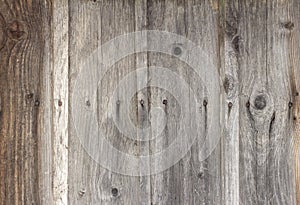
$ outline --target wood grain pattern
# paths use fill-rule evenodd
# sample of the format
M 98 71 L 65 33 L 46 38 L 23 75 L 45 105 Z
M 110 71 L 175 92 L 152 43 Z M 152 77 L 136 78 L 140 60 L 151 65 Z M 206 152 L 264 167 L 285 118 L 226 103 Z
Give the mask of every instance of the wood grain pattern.
M 251 204 L 293 205 L 300 204 L 300 57 L 300 0 L 125 0 L 121 1 L 99 0 L 0 0 L 0 204 L 143 204 L 147 205 L 170 204 L 224 204 L 228 205 Z M 203 142 L 198 138 L 187 154 L 176 164 L 163 172 L 149 176 L 127 176 L 115 173 L 101 166 L 84 150 L 73 122 L 72 104 L 74 88 L 81 66 L 96 49 L 113 38 L 126 33 L 145 30 L 156 30 L 172 32 L 183 36 L 200 46 L 217 66 L 220 80 L 220 102 L 212 101 L 200 79 L 206 80 L 207 72 L 199 76 L 185 63 L 175 57 L 185 51 L 186 45 L 173 44 L 180 48 L 179 54 L 170 55 L 154 52 L 135 53 L 119 60 L 105 74 L 98 86 L 96 102 L 88 99 L 84 102 L 87 108 L 96 106 L 98 122 L 105 132 L 106 140 L 120 151 L 136 156 L 157 153 L 173 142 L 178 133 L 182 111 L 181 106 L 174 95 L 167 90 L 156 87 L 141 89 L 130 99 L 129 120 L 138 127 L 151 127 L 153 135 L 161 130 L 153 125 L 160 125 L 162 119 L 152 119 L 152 109 L 159 106 L 165 113 L 166 126 L 158 138 L 147 142 L 139 141 L 147 135 L 142 131 L 136 133 L 137 140 L 129 139 L 116 126 L 111 115 L 122 116 L 127 110 L 120 100 L 110 105 L 109 99 L 120 82 L 129 73 L 134 80 L 123 84 L 125 90 L 136 89 L 141 82 L 151 83 L 157 77 L 150 66 L 164 67 L 177 74 L 198 94 L 201 102 L 199 115 L 205 127 L 197 134 L 204 137 L 207 133 L 207 117 L 211 115 L 208 108 L 213 105 L 220 104 L 220 121 L 222 132 L 217 146 L 206 160 L 201 161 Z M 153 157 L 141 167 L 130 161 L 128 165 L 140 171 L 147 168 L 150 172 L 164 165 Z M 96 84 L 93 76 L 85 79 L 86 84 Z M 89 124 L 89 118 L 82 112 L 82 123 Z M 147 72 L 142 74 L 137 70 L 146 66 Z M 115 158 L 121 169 L 125 163 Z M 173 86 L 181 82 L 165 82 Z M 116 113 L 111 113 L 111 106 L 115 107 Z M 191 104 L 190 98 L 186 98 L 185 103 Z M 149 40 L 146 44 L 156 44 Z M 185 93 L 184 88 L 177 93 Z M 88 143 L 97 143 L 91 139 Z M 116 93 L 120 97 L 124 93 Z M 184 114 L 191 116 L 192 112 Z
M 39 118 L 41 111 L 39 107 L 39 103 L 41 94 L 41 72 L 43 68 L 43 56 L 44 38 L 41 26 L 43 23 L 41 18 L 43 9 L 39 1 L 32 1 L 28 2 L 20 1 L 0 1 L 0 96 L 1 100 L 0 119 L 0 204 L 37 204 L 39 200 L 39 180 L 38 146 L 41 139 L 38 134 Z
M 300 26 L 299 22 L 300 16 L 300 4 L 296 1 L 291 1 L 287 7 L 288 12 L 289 10 L 289 15 L 282 24 L 288 33 L 287 41 L 288 47 L 288 57 L 290 65 L 290 72 L 289 76 L 290 80 L 290 100 L 292 104 L 290 104 L 291 108 L 290 116 L 290 120 L 293 120 L 293 124 L 292 128 L 293 134 L 293 144 L 291 149 L 293 150 L 293 159 L 294 163 L 295 185 L 294 184 L 296 195 L 296 204 L 300 204 L 300 125 L 299 121 L 300 111 L 299 93 L 300 87 L 298 77 L 299 79 L 300 73 L 299 64 L 299 60 L 298 56 L 300 55 L 300 47 L 298 43 L 300 40 L 300 32 L 299 34 Z
M 195 142 L 191 149 L 182 160 L 169 169 L 151 177 L 152 203 L 155 204 L 221 204 L 221 167 L 220 146 L 216 148 L 209 158 L 203 161 L 200 160 L 203 148 L 200 140 Z M 175 33 L 183 36 L 199 45 L 214 61 L 218 61 L 219 46 L 218 25 L 218 1 L 188 1 L 184 2 L 176 1 L 149 1 L 148 12 L 148 30 L 161 30 Z M 181 104 L 176 103 L 177 100 L 172 97 L 173 93 L 155 88 L 150 89 L 151 95 L 152 106 L 163 106 L 166 113 L 167 123 L 162 135 L 163 140 L 159 141 L 151 142 L 151 150 L 154 154 L 157 150 L 165 149 L 169 142 L 172 142 L 177 135 L 177 130 L 180 125 L 180 118 Z M 206 116 L 210 114 L 202 103 L 206 98 L 209 107 L 214 103 L 219 103 L 210 100 L 210 93 L 206 94 L 204 89 L 200 82 L 204 76 L 198 76 L 193 69 L 198 68 L 191 68 L 176 58 L 176 55 L 170 57 L 166 55 L 158 53 L 149 53 L 149 66 L 159 66 L 167 68 L 181 76 L 194 90 L 198 90 L 201 95 L 199 100 L 201 100 L 201 119 L 205 121 Z M 186 45 L 181 45 L 182 52 L 186 52 Z M 207 133 L 207 130 L 202 130 L 200 138 Z M 188 99 L 184 99 L 184 102 L 193 106 Z M 168 100 L 166 105 L 162 105 L 164 99 Z M 161 166 L 161 162 L 157 162 L 154 166 Z M 149 76 L 150 80 L 154 74 L 150 72 Z M 188 115 L 193 115 L 190 113 L 184 113 Z M 177 92 L 185 92 L 181 90 Z
M 224 204 L 234 204 L 239 205 L 240 203 L 239 189 L 240 185 L 239 180 L 240 175 L 239 171 L 239 162 L 240 154 L 239 150 L 240 136 L 240 100 L 239 93 L 240 85 L 238 77 L 239 77 L 239 63 L 238 59 L 239 55 L 239 47 L 238 42 L 240 38 L 238 34 L 238 1 L 226 1 L 223 5 L 221 4 L 219 9 L 220 11 L 220 21 L 219 23 L 221 27 L 220 34 L 222 36 L 220 48 L 221 58 L 221 79 L 222 77 L 224 99 L 223 108 L 224 132 L 221 141 L 222 153 L 221 151 L 222 167 L 222 200 Z

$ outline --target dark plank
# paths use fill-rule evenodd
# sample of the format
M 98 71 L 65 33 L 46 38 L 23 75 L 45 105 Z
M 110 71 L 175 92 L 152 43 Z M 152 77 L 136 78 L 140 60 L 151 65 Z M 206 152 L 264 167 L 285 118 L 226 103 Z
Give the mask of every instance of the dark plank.
M 41 98 L 41 73 L 43 69 L 43 49 L 44 45 L 43 18 L 45 6 L 42 1 L 5 1 L 0 2 L 0 97 L 1 101 L 0 116 L 0 204 L 38 204 L 40 196 L 39 193 L 39 155 L 38 151 L 40 139 L 38 119 L 41 113 L 39 106 Z

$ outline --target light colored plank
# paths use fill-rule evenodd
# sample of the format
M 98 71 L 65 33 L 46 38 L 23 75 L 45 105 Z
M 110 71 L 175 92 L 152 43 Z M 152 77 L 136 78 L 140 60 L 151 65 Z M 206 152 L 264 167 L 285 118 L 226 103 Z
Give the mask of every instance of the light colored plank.
M 52 115 L 53 115 L 52 122 L 53 128 L 52 149 L 53 159 L 52 157 L 53 191 L 53 203 L 61 205 L 68 204 L 68 141 L 69 133 L 68 135 L 69 123 L 69 108 L 68 110 L 69 102 L 68 98 L 69 96 L 69 52 L 69 35 L 68 0 L 53 1 L 53 12 L 52 17 L 53 23 L 52 27 L 53 31 L 53 40 L 52 44 L 53 48 L 53 54 L 52 58 L 53 62 L 52 67 L 53 84 Z
M 222 141 L 222 176 L 223 185 L 222 189 L 223 197 L 223 204 L 232 205 L 240 205 L 239 192 L 239 149 L 240 134 L 239 111 L 240 107 L 239 94 L 239 83 L 238 75 L 239 65 L 238 61 L 240 36 L 238 34 L 238 1 L 225 1 L 225 4 L 221 5 L 220 9 L 225 17 L 220 19 L 222 27 L 222 31 L 224 36 L 223 43 L 223 48 L 221 51 L 221 60 L 223 64 L 222 67 L 223 68 L 221 76 L 223 81 L 224 94 L 225 98 L 223 106 L 224 124 L 224 131 Z
M 165 76 L 167 86 L 174 87 L 184 81 L 197 93 L 197 101 L 199 101 L 200 116 L 203 124 L 203 129 L 196 133 L 186 127 L 182 128 L 185 124 L 181 121 L 182 115 L 187 115 L 189 120 L 192 120 L 194 113 L 191 113 L 195 104 L 187 97 L 184 89 L 179 89 L 177 93 L 173 93 L 169 90 L 151 88 L 151 99 L 153 107 L 157 106 L 164 110 L 165 114 L 166 125 L 163 131 L 157 140 L 151 142 L 151 150 L 152 154 L 165 149 L 178 137 L 179 129 L 184 129 L 191 134 L 200 135 L 198 140 L 192 146 L 190 151 L 175 165 L 164 171 L 151 177 L 152 199 L 152 204 L 221 204 L 221 163 L 220 144 L 218 144 L 211 154 L 203 152 L 203 138 L 207 133 L 207 119 L 211 114 L 209 109 L 215 103 L 219 105 L 217 101 L 212 100 L 212 95 L 206 91 L 205 87 L 208 79 L 207 73 L 219 68 L 212 66 L 203 68 L 204 72 L 199 75 L 194 69 L 199 69 L 186 65 L 176 54 L 171 56 L 159 53 L 149 53 L 149 65 L 164 67 L 180 76 L 183 80 L 172 80 Z M 218 65 L 219 54 L 218 35 L 218 1 L 149 1 L 148 29 L 151 30 L 163 30 L 181 35 L 198 45 L 209 58 Z M 182 54 L 184 55 L 192 50 L 185 44 L 181 45 L 180 42 L 173 42 L 173 45 L 164 45 L 171 50 L 178 46 L 182 49 Z M 171 154 L 175 155 L 184 145 L 184 139 L 177 149 Z M 163 166 L 164 162 L 156 161 L 155 165 L 152 169 Z M 150 74 L 150 79 L 155 82 L 156 74 L 153 70 Z M 183 108 L 185 104 L 191 107 L 190 112 L 185 112 Z M 201 157 L 206 154 L 210 155 L 207 159 Z M 192 54 L 185 59 L 194 59 Z M 156 133 L 159 128 L 151 127 Z M 176 99 L 175 96 L 184 97 L 184 99 Z M 204 100 L 208 101 L 208 105 L 203 105 Z M 202 52 L 197 58 L 202 58 Z M 204 145 L 208 147 L 211 146 L 209 143 Z M 167 104 L 162 103 L 167 99 Z M 156 124 L 160 123 L 158 118 Z M 205 81 L 201 84 L 201 79 Z M 155 43 L 151 40 L 150 44 Z
M 290 85 L 290 89 L 291 89 L 289 94 L 292 104 L 289 120 L 293 120 L 293 126 L 292 124 L 293 132 L 293 142 L 291 150 L 293 150 L 293 157 L 294 165 L 295 183 L 293 187 L 291 187 L 291 193 L 296 195 L 296 199 L 295 203 L 300 205 L 300 122 L 299 124 L 300 108 L 299 98 L 300 86 L 299 82 L 300 74 L 300 67 L 299 69 L 300 61 L 299 57 L 300 55 L 300 48 L 299 44 L 300 40 L 300 26 L 299 22 L 300 16 L 300 5 L 299 1 L 293 0 L 295 1 L 290 1 L 286 12 L 290 15 L 283 20 L 282 25 L 286 30 L 287 34 L 287 38 L 289 63 L 290 68 L 289 71 Z
M 241 137 L 240 150 L 240 197 L 241 203 L 248 204 L 295 204 L 293 172 L 291 149 L 291 130 L 292 132 L 289 103 L 290 99 L 290 81 L 289 77 L 290 69 L 287 44 L 289 32 L 282 25 L 282 21 L 286 21 L 289 17 L 286 1 L 243 1 L 239 6 L 239 11 L 240 17 L 239 21 L 240 49 L 241 53 L 239 58 L 240 66 L 239 79 L 241 84 L 240 133 Z
M 145 27 L 145 7 L 146 5 L 144 1 L 125 1 L 121 2 L 109 1 L 96 1 L 94 2 L 79 1 L 71 3 L 70 7 L 71 21 L 70 67 L 71 71 L 71 89 L 73 89 L 74 84 L 79 73 L 78 66 L 82 63 L 97 49 L 102 45 L 120 35 L 131 32 Z M 150 191 L 149 177 L 138 177 L 126 176 L 116 173 L 104 168 L 94 161 L 86 152 L 81 145 L 76 132 L 74 125 L 71 125 L 70 152 L 70 159 L 69 170 L 77 170 L 69 174 L 69 199 L 71 204 L 150 204 Z M 122 101 L 117 101 L 110 104 L 109 100 L 118 85 L 123 78 L 131 72 L 133 73 L 133 82 L 128 82 L 123 85 L 127 89 L 131 89 L 135 87 L 139 78 L 145 78 L 142 76 L 138 76 L 135 72 L 137 64 L 146 63 L 144 55 L 135 54 L 124 58 L 119 61 L 109 69 L 98 86 L 97 94 L 98 120 L 103 120 L 102 122 L 98 121 L 104 131 L 107 141 L 117 149 L 132 155 L 139 155 L 147 151 L 142 144 L 128 138 L 122 132 L 118 130 L 112 117 L 114 115 L 118 116 L 126 112 L 124 105 Z M 141 120 L 136 118 L 138 110 L 142 110 L 137 96 L 132 96 L 133 120 Z M 121 159 L 113 159 L 112 163 L 119 163 L 120 168 L 122 168 L 122 163 Z M 95 79 L 86 79 L 87 83 L 95 81 Z M 113 156 L 112 153 L 108 153 L 109 158 Z M 113 106 L 113 109 L 107 109 L 108 106 Z M 91 138 L 90 143 L 96 143 Z M 89 123 L 88 119 L 82 123 Z M 107 147 L 98 147 L 103 150 Z M 102 61 L 101 56 L 96 56 Z M 116 93 L 120 96 L 124 93 Z M 110 111 L 115 109 L 116 113 Z M 81 117 L 85 117 L 84 112 Z

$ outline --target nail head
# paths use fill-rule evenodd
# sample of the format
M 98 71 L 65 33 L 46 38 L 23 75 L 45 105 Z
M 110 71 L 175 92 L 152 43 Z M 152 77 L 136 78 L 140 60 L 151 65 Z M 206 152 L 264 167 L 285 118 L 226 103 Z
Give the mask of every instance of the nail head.
M 58 100 L 58 106 L 61 107 L 62 105 L 62 101 L 60 100 Z
M 34 104 L 35 106 L 39 106 L 40 104 L 39 100 L 35 100 Z

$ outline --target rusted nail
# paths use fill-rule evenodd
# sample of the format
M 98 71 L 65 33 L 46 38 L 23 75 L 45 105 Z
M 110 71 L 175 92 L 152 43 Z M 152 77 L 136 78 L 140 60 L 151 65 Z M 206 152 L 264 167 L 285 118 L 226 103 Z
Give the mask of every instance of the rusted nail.
M 183 52 L 182 51 L 180 47 L 175 47 L 173 52 L 174 52 L 175 55 L 179 55 Z
M 165 105 L 167 105 L 167 100 L 165 98 L 163 101 L 164 106 Z
M 140 101 L 141 106 L 143 107 L 144 105 L 144 100 L 142 98 Z
M 58 100 L 58 106 L 61 107 L 63 103 L 62 102 L 61 100 Z
M 260 96 L 257 96 L 254 102 L 254 106 L 259 110 L 261 110 L 265 108 L 266 106 L 266 100 L 264 96 L 262 95 L 258 95 Z
M 39 100 L 35 100 L 34 104 L 36 107 L 40 105 L 40 104 Z
M 118 197 L 118 189 L 116 188 L 112 188 L 112 191 L 111 189 L 112 196 L 116 197 L 117 195 Z

